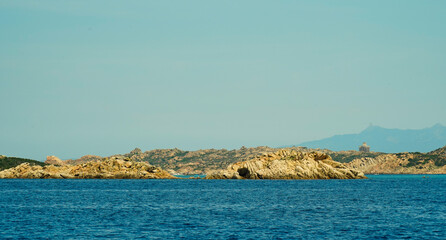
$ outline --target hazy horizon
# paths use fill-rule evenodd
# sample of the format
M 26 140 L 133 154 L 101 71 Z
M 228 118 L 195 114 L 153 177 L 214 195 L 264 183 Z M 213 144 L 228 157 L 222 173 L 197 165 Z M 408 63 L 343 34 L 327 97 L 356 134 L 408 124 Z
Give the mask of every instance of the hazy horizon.
M 445 96 L 446 82 L 446 31 L 442 25 L 446 20 L 446 2 L 394 1 L 275 1 L 211 2 L 207 1 L 127 2 L 105 1 L 38 1 L 0 1 L 0 111 L 2 115 L 0 127 L 0 154 L 43 160 L 49 154 L 63 159 L 76 158 L 89 154 L 104 156 L 128 152 L 136 147 L 146 150 L 175 147 L 187 150 L 214 148 L 236 149 L 242 147 L 291 145 L 341 134 L 358 133 L 372 124 L 386 128 L 421 129 L 439 123 L 446 126 Z
M 105 157 L 117 154 L 123 154 L 128 153 L 137 148 L 141 149 L 143 152 L 152 150 L 161 149 L 173 149 L 175 148 L 186 151 L 194 151 L 206 149 L 225 149 L 230 150 L 239 149 L 243 147 L 260 147 L 265 146 L 275 148 L 300 147 L 299 146 L 305 147 L 309 147 L 303 144 L 307 142 L 300 142 L 296 144 L 283 145 L 279 146 L 273 145 L 242 145 L 230 148 L 218 147 L 199 148 L 187 149 L 180 148 L 175 146 L 167 148 L 152 148 L 146 149 L 139 146 L 135 146 L 128 149 L 122 152 L 113 152 L 101 155 L 99 155 Z M 380 126 L 371 124 L 365 128 L 361 131 L 353 133 L 342 133 L 324 137 L 320 139 L 314 139 L 308 142 L 316 141 L 333 137 L 354 134 L 358 134 L 371 127 L 377 127 L 390 130 L 421 130 L 428 129 L 437 126 L 445 127 L 442 124 L 438 123 L 435 125 L 420 129 L 405 129 L 391 128 L 387 128 Z M 100 154 L 87 153 L 80 156 L 68 157 L 62 158 L 63 160 L 72 159 L 78 159 L 83 156 L 88 155 L 98 155 Z M 330 148 L 326 148 L 322 146 L 319 146 L 314 148 L 328 149 L 335 151 L 344 151 L 342 150 L 334 149 Z M 427 151 L 432 151 L 438 149 L 440 146 L 434 146 Z M 355 145 L 350 149 L 343 149 L 346 150 L 358 150 L 355 148 L 360 147 Z M 34 160 L 44 161 L 44 158 L 40 159 L 36 159 Z M 8 156 L 11 157 L 24 157 L 22 156 Z M 407 150 L 400 152 L 408 152 Z M 376 151 L 376 148 L 371 150 Z M 365 142 L 362 139 L 361 142 Z M 51 156 L 50 154 L 46 156 Z

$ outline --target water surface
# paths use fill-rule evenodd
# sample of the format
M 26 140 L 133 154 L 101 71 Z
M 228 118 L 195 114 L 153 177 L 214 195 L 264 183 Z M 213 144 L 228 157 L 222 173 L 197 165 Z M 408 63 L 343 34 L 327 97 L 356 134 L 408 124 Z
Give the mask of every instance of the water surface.
M 123 239 L 147 238 L 154 239 L 350 239 L 362 238 L 401 239 L 407 238 L 428 239 L 444 239 L 446 235 L 446 177 L 442 175 L 429 175 L 427 179 L 420 175 L 373 175 L 367 180 L 184 180 L 37 180 L 0 179 L 0 238 L 22 238 L 37 239 L 41 238 L 62 239 L 100 238 Z

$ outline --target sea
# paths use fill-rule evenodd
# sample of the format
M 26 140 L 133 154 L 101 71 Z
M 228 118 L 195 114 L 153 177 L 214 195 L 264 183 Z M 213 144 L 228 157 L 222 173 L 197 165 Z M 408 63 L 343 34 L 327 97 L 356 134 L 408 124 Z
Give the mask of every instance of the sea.
M 0 179 L 0 239 L 446 239 L 446 175 L 368 175 L 369 179 L 359 180 L 214 180 L 192 179 L 160 180 L 50 180 Z

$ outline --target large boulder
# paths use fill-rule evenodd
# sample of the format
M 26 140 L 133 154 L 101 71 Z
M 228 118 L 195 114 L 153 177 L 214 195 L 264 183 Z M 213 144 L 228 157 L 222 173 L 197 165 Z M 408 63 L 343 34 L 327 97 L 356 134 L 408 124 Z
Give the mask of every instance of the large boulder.
M 66 163 L 59 158 L 55 156 L 47 156 L 45 163 L 46 164 L 48 164 L 60 166 L 66 165 L 64 164 Z
M 273 153 L 267 153 L 250 160 L 236 163 L 229 165 L 227 169 L 212 172 L 206 176 L 206 179 L 364 179 L 366 178 L 362 172 L 347 168 L 344 164 L 332 160 L 329 155 L 319 152 L 303 152 L 283 149 Z

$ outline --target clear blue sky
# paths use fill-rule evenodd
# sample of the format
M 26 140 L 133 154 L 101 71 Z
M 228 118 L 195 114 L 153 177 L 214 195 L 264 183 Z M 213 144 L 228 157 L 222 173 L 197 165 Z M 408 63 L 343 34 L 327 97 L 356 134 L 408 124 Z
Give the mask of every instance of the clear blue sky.
M 136 146 L 144 150 L 176 147 L 188 150 L 207 148 L 234 148 L 263 145 L 274 146 L 289 145 L 339 134 L 360 132 L 371 123 L 388 128 L 419 129 L 439 123 L 446 124 L 446 1 L 258 1 L 22 1 L 2 0 L 0 6 L 0 154 L 43 160 L 48 154 L 64 158 L 76 158 L 86 154 L 108 155 L 128 152 Z

